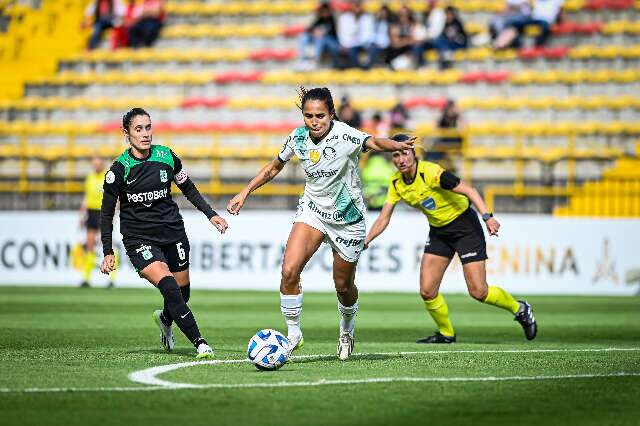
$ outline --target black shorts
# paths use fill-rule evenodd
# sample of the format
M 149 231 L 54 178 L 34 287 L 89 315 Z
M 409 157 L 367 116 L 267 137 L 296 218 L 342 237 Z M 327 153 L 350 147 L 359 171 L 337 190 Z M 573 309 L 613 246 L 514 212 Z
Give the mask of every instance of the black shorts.
M 425 245 L 424 252 L 452 259 L 454 255 L 457 251 L 462 264 L 485 260 L 488 258 L 486 252 L 486 242 L 483 228 L 475 211 L 469 208 L 452 222 L 442 227 L 430 227 L 429 235 L 429 239 Z
M 86 218 L 85 225 L 87 229 L 98 230 L 100 229 L 101 214 L 101 210 L 88 209 Z
M 189 268 L 189 261 L 190 247 L 188 239 L 185 233 L 181 239 L 173 243 L 161 245 L 140 239 L 136 238 L 124 238 L 123 241 L 127 254 L 136 271 L 139 272 L 152 263 L 158 261 L 165 263 L 171 272 L 179 272 Z

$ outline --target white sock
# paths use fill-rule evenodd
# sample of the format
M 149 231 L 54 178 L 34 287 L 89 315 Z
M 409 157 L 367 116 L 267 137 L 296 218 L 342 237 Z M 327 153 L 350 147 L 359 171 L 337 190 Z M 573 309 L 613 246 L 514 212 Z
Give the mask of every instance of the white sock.
M 302 333 L 300 326 L 300 317 L 302 310 L 303 295 L 302 292 L 296 295 L 285 295 L 280 292 L 281 310 L 282 314 L 285 316 L 285 320 L 288 328 L 287 336 L 301 335 Z
M 358 306 L 357 302 L 352 306 L 344 306 L 339 301 L 338 305 L 338 309 L 342 316 L 340 323 L 340 333 L 346 332 L 353 333 L 355 325 L 355 317 L 358 310 Z

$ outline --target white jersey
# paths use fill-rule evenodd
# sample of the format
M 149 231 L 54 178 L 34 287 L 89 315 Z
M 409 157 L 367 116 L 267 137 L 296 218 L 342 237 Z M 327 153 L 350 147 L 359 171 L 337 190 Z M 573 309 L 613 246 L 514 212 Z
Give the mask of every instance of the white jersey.
M 340 121 L 332 121 L 331 128 L 327 135 L 318 143 L 314 143 L 311 139 L 307 128 L 303 126 L 295 129 L 290 135 L 280 150 L 279 159 L 284 162 L 288 161 L 295 154 L 299 159 L 306 175 L 306 181 L 304 193 L 301 199 L 301 206 L 311 211 L 323 222 L 335 224 L 353 224 L 364 220 L 365 205 L 362 195 L 362 187 L 359 174 L 358 163 L 359 154 L 365 150 L 365 141 L 372 136 L 353 128 Z

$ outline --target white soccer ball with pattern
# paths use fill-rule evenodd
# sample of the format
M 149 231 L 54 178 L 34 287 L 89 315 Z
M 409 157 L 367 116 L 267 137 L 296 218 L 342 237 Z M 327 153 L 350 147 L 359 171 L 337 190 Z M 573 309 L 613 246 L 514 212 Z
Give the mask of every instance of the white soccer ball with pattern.
M 259 331 L 250 339 L 247 350 L 248 359 L 260 370 L 276 370 L 287 362 L 289 355 L 288 349 L 289 341 L 284 335 L 277 331 L 272 329 L 264 329 Z

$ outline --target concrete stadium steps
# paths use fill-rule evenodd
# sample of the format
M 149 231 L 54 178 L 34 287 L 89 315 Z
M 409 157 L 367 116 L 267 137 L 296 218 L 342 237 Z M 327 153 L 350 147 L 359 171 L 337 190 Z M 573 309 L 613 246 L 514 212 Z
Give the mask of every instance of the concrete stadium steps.
M 151 49 L 132 50 L 124 49 L 115 52 L 103 51 L 95 51 L 67 57 L 59 64 L 60 72 L 100 72 L 121 71 L 134 72 L 138 71 L 153 72 L 196 72 L 213 71 L 220 72 L 261 70 L 278 71 L 296 69 L 298 53 L 296 49 L 269 48 L 252 50 L 223 48 L 210 50 L 196 48 L 155 50 Z M 488 48 L 473 48 L 455 53 L 453 58 L 456 63 L 456 69 L 471 71 L 477 70 L 514 72 L 528 70 L 532 70 L 615 69 L 639 68 L 640 60 L 640 44 L 632 45 L 609 45 L 605 46 L 583 45 L 573 47 L 561 46 L 542 48 L 529 48 L 496 52 Z M 437 53 L 432 51 L 426 55 L 428 65 L 425 69 L 434 69 L 437 63 Z
M 51 121 L 84 121 L 107 122 L 134 105 L 141 105 L 153 114 L 154 120 L 163 121 L 205 123 L 214 119 L 220 122 L 263 121 L 278 122 L 299 120 L 300 115 L 295 98 L 230 98 L 222 97 L 206 98 L 202 97 L 182 98 L 148 98 L 144 99 L 127 97 L 93 98 L 50 98 L 25 98 L 19 101 L 0 103 L 0 120 Z M 490 121 L 623 121 L 631 121 L 640 119 L 640 100 L 630 96 L 556 99 L 552 97 L 542 98 L 463 98 L 457 100 L 467 122 L 475 123 Z M 405 107 L 410 111 L 411 123 L 433 122 L 439 117 L 441 108 L 446 102 L 446 98 L 411 97 L 403 100 Z M 353 101 L 355 107 L 363 113 L 366 120 L 376 111 L 387 113 L 399 100 L 395 98 L 360 98 Z

